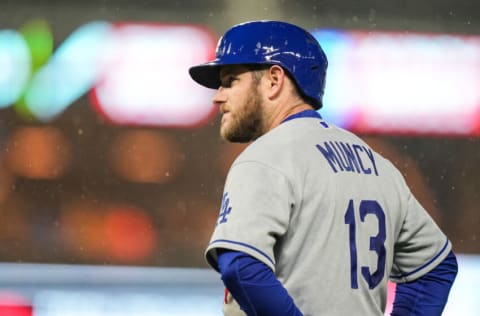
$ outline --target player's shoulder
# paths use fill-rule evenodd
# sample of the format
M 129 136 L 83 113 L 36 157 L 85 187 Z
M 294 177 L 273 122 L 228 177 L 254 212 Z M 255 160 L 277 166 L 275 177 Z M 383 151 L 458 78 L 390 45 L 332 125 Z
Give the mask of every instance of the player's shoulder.
M 312 133 L 308 133 L 309 125 L 304 118 L 303 120 L 295 120 L 283 123 L 261 136 L 246 147 L 242 153 L 238 156 L 237 161 L 254 160 L 276 160 L 289 157 L 292 152 L 295 152 L 301 143 L 303 141 L 310 137 Z

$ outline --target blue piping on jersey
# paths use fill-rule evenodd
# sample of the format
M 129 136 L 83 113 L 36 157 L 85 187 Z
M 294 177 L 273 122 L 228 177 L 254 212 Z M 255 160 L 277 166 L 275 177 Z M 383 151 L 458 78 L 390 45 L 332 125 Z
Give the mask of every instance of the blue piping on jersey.
M 239 245 L 246 247 L 253 250 L 257 252 L 263 256 L 270 262 L 273 264 L 271 265 L 275 265 L 274 261 L 265 253 L 259 249 L 246 243 L 229 240 L 223 239 L 219 239 L 211 242 L 210 245 L 214 244 L 215 243 L 224 242 Z
M 322 119 L 321 115 L 316 111 L 314 110 L 306 110 L 299 112 L 288 117 L 280 123 L 283 123 L 294 119 L 301 118 L 309 117 L 312 118 L 317 118 Z
M 447 247 L 449 242 L 447 237 L 447 239 L 446 242 L 442 249 L 440 250 L 438 254 L 434 256 L 431 260 L 426 263 L 418 268 L 408 273 L 403 274 L 399 275 L 390 276 L 391 279 L 400 279 L 404 277 L 406 277 L 415 273 L 427 266 L 437 259 L 445 250 Z

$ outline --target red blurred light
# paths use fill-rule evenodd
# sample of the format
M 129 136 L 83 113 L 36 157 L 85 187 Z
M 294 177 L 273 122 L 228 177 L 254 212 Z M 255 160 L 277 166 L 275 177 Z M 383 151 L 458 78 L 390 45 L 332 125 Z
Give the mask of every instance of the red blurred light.
M 105 53 L 102 69 L 102 76 L 92 91 L 91 97 L 96 109 L 108 120 L 114 123 L 128 125 L 189 127 L 201 125 L 209 121 L 217 111 L 210 100 L 214 92 L 195 83 L 188 74 L 188 67 L 209 60 L 215 52 L 216 37 L 205 28 L 191 25 L 161 24 L 122 23 L 114 26 L 111 43 Z
M 118 259 L 128 262 L 136 262 L 146 258 L 151 255 L 156 245 L 156 235 L 151 220 L 147 214 L 141 210 L 130 206 L 124 207 L 112 208 L 105 218 L 105 231 L 110 253 Z
M 33 308 L 28 300 L 19 295 L 12 293 L 0 293 L 0 316 L 33 316 Z

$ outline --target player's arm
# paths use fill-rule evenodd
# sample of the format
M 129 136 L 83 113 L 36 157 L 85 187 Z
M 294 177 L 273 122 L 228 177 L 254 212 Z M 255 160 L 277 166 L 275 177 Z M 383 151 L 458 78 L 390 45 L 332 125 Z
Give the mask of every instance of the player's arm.
M 257 315 L 268 316 L 302 316 L 302 314 L 296 306 L 292 298 L 267 265 L 247 254 L 237 251 L 219 250 L 218 259 L 218 265 L 224 284 L 238 303 L 243 311 L 249 316 Z
M 434 269 L 425 275 L 413 281 L 405 283 L 401 283 L 397 285 L 395 298 L 391 315 L 394 316 L 428 316 L 441 315 L 447 301 L 448 295 L 457 273 L 458 269 L 458 265 L 454 253 L 451 251 L 447 257 Z

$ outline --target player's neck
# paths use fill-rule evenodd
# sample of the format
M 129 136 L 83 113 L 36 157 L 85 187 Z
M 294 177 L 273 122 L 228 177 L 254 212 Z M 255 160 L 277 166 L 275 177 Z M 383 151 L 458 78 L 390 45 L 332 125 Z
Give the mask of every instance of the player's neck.
M 290 116 L 306 110 L 310 110 L 313 109 L 312 106 L 301 101 L 302 102 L 297 102 L 296 104 L 280 107 L 278 111 L 276 112 L 272 118 L 272 122 L 270 126 L 270 130 L 276 127 L 281 124 L 284 120 Z

